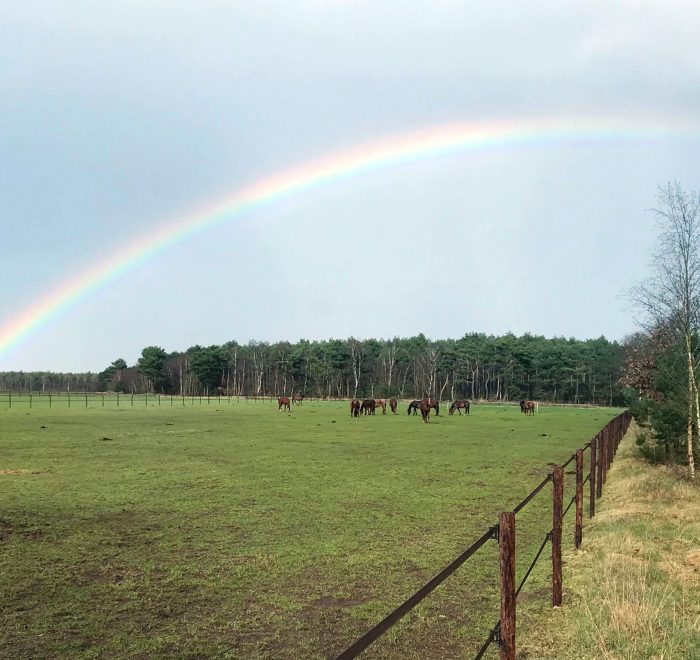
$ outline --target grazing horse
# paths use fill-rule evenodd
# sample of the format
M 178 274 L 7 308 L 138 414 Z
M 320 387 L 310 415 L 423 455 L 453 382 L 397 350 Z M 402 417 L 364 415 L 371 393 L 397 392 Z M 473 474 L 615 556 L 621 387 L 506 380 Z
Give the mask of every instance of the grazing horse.
M 384 415 L 386 414 L 386 400 L 384 399 L 375 399 L 375 406 L 377 407 L 381 407 Z
M 287 411 L 291 411 L 290 405 L 290 401 L 289 397 L 285 396 L 280 396 L 278 399 L 278 411 L 280 410 L 284 407 Z
M 361 412 L 367 415 L 374 415 L 375 413 L 376 404 L 374 399 L 366 399 L 362 401 L 361 408 Z
M 534 415 L 536 405 L 534 401 L 530 401 L 520 400 L 520 406 L 521 412 L 526 415 L 529 414 Z
M 397 412 L 398 401 L 394 398 L 390 399 L 389 404 L 392 414 L 396 414 Z
M 357 399 L 352 399 L 350 403 L 350 411 L 351 417 L 359 417 L 361 408 L 361 402 Z
M 469 415 L 470 407 L 470 402 L 467 400 L 455 400 L 451 405 L 449 409 L 449 414 L 452 415 L 456 409 L 461 416 L 461 410 L 459 409 L 464 409 L 466 415 Z
M 407 414 L 410 415 L 412 411 L 415 416 L 417 413 L 418 407 L 419 409 L 420 400 L 412 400 L 408 407 Z
M 418 406 L 421 412 L 422 420 L 427 424 L 429 420 L 429 414 L 431 407 L 434 407 L 430 404 L 430 400 L 431 399 L 427 398 L 420 401 Z
M 301 394 L 298 393 L 293 395 L 292 400 L 296 405 L 300 405 L 302 404 L 304 399 L 305 399 L 305 395 Z

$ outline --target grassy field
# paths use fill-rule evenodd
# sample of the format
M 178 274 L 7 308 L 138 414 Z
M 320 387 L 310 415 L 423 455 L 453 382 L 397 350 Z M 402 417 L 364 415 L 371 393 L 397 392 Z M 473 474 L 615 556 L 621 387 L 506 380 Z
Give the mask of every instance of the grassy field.
M 207 405 L 46 408 L 16 405 L 0 413 L 0 548 L 3 624 L 0 628 L 0 656 L 24 658 L 162 657 L 271 658 L 325 658 L 338 653 L 438 572 L 542 480 L 551 463 L 561 463 L 619 411 L 607 409 L 542 408 L 536 416 L 524 417 L 516 406 L 473 406 L 471 416 L 440 416 L 427 424 L 405 414 L 350 419 L 346 403 L 308 402 L 286 414 L 270 403 L 223 403 Z M 498 618 L 496 542 L 489 543 L 420 606 L 366 652 L 367 658 L 471 657 Z M 549 487 L 517 516 L 519 575 L 551 523 Z M 539 597 L 549 574 L 546 560 L 535 571 L 522 597 Z M 564 529 L 570 538 L 571 512 Z

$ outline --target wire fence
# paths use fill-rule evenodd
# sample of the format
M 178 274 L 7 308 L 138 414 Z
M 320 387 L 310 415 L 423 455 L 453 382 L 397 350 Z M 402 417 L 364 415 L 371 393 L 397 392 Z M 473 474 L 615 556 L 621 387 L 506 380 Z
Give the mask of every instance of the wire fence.
M 0 392 L 0 410 L 21 406 L 32 408 L 36 406 L 97 407 L 104 407 L 180 405 L 179 406 L 229 403 L 234 402 L 275 404 L 278 400 L 278 394 L 242 395 L 221 393 L 197 394 L 172 394 L 101 392 L 36 391 L 32 392 L 7 390 Z M 536 406 L 575 408 L 605 407 L 606 403 L 589 403 L 581 404 L 538 401 Z M 518 406 L 518 402 L 510 400 L 473 400 L 471 405 L 500 406 Z M 350 401 L 344 397 L 330 397 L 320 398 L 305 395 L 302 401 Z M 416 398 L 404 396 L 398 400 L 402 403 Z M 440 405 L 448 401 L 439 400 Z
M 20 407 L 32 409 L 36 407 L 50 408 L 57 407 L 80 407 L 91 408 L 120 407 L 181 406 L 230 404 L 232 402 L 277 404 L 277 397 L 269 395 L 251 396 L 222 395 L 218 394 L 208 395 L 174 395 L 85 392 L 33 393 L 0 392 L 0 409 L 10 409 Z
M 579 449 L 562 465 L 554 466 L 551 473 L 537 486 L 512 511 L 500 513 L 498 523 L 488 529 L 461 554 L 432 579 L 337 656 L 336 660 L 349 660 L 359 655 L 423 600 L 479 550 L 492 539 L 499 543 L 499 569 L 501 600 L 500 619 L 489 631 L 485 641 L 474 656 L 476 660 L 481 659 L 493 644 L 498 644 L 501 660 L 515 660 L 515 614 L 517 597 L 540 559 L 548 543 L 552 545 L 552 606 L 562 605 L 562 528 L 564 517 L 575 504 L 574 543 L 577 550 L 581 546 L 582 539 L 584 495 L 583 486 L 589 482 L 589 517 L 595 516 L 595 501 L 602 496 L 602 488 L 620 442 L 627 431 L 631 420 L 631 412 L 625 411 L 608 422 L 589 443 Z M 519 584 L 515 585 L 515 516 L 551 482 L 552 486 L 552 528 L 546 534 Z M 563 510 L 564 468 L 574 462 L 576 466 L 575 494 Z M 584 466 L 583 453 L 590 449 L 588 473 L 584 478 Z

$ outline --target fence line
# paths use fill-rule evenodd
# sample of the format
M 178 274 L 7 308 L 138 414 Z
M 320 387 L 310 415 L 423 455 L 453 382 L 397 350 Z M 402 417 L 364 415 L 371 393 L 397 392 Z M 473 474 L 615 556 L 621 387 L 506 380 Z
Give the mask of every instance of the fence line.
M 232 400 L 257 403 L 258 401 L 273 403 L 277 402 L 278 394 L 247 395 L 225 394 L 174 394 L 95 392 L 69 392 L 65 391 L 35 392 L 11 391 L 0 391 L 0 409 L 5 403 L 9 409 L 18 404 L 28 404 L 30 408 L 36 403 L 48 404 L 51 408 L 54 404 L 81 405 L 89 408 L 88 401 L 97 401 L 100 407 L 105 407 L 105 402 L 115 402 L 118 407 L 126 401 L 129 406 L 135 401 L 147 405 L 150 398 L 152 406 L 163 405 L 191 405 L 214 402 L 219 403 L 225 400 L 228 404 Z M 537 405 L 545 407 L 563 407 L 580 408 L 607 407 L 602 403 L 591 403 L 581 404 L 538 401 Z M 518 401 L 501 401 L 473 400 L 472 405 L 501 406 L 518 406 Z M 343 397 L 319 398 L 307 395 L 304 401 L 350 401 Z M 412 400 L 412 396 L 398 399 L 402 403 Z M 449 400 L 439 400 L 441 405 Z
M 475 660 L 479 660 L 493 643 L 498 643 L 501 660 L 515 660 L 516 639 L 515 630 L 515 614 L 517 597 L 540 558 L 548 542 L 552 543 L 552 606 L 561 606 L 563 593 L 561 544 L 563 519 L 572 505 L 576 504 L 574 539 L 575 547 L 579 548 L 582 542 L 583 488 L 586 481 L 590 481 L 589 506 L 589 517 L 595 516 L 595 500 L 602 496 L 601 474 L 606 475 L 621 441 L 628 429 L 631 419 L 630 411 L 625 411 L 608 422 L 592 440 L 573 454 L 563 465 L 555 466 L 550 474 L 537 486 L 510 512 L 501 512 L 498 523 L 487 530 L 457 558 L 414 594 L 337 656 L 336 660 L 349 660 L 356 657 L 426 597 L 492 538 L 499 542 L 499 564 L 501 599 L 500 618 L 475 656 Z M 515 544 L 516 516 L 551 480 L 553 484 L 552 505 L 552 528 L 546 535 L 540 547 L 517 588 L 515 584 Z M 576 480 L 575 495 L 563 511 L 564 467 L 575 461 L 576 467 Z M 592 451 L 588 475 L 583 479 L 583 453 L 586 449 Z

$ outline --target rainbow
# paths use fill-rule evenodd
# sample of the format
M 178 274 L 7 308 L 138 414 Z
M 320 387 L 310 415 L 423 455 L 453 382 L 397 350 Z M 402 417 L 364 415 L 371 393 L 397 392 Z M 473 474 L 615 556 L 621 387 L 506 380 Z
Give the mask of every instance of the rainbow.
M 654 139 L 698 133 L 698 123 L 674 120 L 666 124 L 656 121 L 634 121 L 629 119 L 552 117 L 514 121 L 497 121 L 449 124 L 401 134 L 334 153 L 322 158 L 301 164 L 256 181 L 231 196 L 206 207 L 187 217 L 168 221 L 70 279 L 65 280 L 33 304 L 26 307 L 0 326 L 0 358 L 42 326 L 134 268 L 170 247 L 219 224 L 231 221 L 252 210 L 333 182 L 401 164 L 473 150 L 502 146 L 526 146 L 531 144 L 598 139 Z

